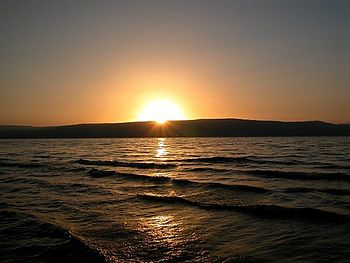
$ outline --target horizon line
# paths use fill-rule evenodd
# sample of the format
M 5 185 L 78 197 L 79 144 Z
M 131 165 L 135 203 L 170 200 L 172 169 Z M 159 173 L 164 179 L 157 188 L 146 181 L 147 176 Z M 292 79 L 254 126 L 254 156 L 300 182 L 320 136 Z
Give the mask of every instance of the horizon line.
M 209 118 L 187 119 L 180 119 L 168 120 L 164 123 L 172 122 L 176 122 L 197 121 L 203 121 L 208 120 L 206 121 L 215 120 L 233 120 L 250 121 L 273 122 L 295 123 L 306 122 L 319 122 L 328 124 L 339 125 L 350 125 L 350 123 L 337 123 L 320 120 L 283 120 L 261 119 L 249 119 L 229 117 L 225 117 L 227 118 Z M 156 121 L 152 120 L 148 120 L 150 121 L 135 121 L 113 122 L 93 122 L 65 124 L 51 125 L 35 125 L 13 124 L 0 124 L 0 128 L 5 126 L 10 127 L 27 127 L 38 128 L 61 127 L 75 126 L 84 125 L 107 125 L 120 124 L 143 123 L 156 123 Z M 158 125 L 162 125 L 164 124 L 160 124 Z

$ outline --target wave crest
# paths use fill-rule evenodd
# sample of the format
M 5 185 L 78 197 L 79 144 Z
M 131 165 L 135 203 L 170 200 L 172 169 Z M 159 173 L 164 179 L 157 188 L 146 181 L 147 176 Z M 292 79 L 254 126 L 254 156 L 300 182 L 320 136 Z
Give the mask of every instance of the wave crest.
M 250 214 L 264 218 L 277 219 L 302 219 L 312 221 L 319 221 L 335 223 L 349 223 L 350 219 L 348 215 L 339 214 L 314 208 L 297 208 L 287 207 L 275 205 L 257 204 L 249 205 L 232 205 L 213 203 L 208 203 L 190 200 L 179 196 L 168 196 L 145 194 L 141 194 L 143 195 L 138 195 L 139 198 L 150 201 L 160 202 L 172 204 L 182 204 L 192 206 L 203 209 L 212 210 L 218 210 L 235 211 L 242 212 Z
M 243 171 L 238 171 L 240 172 L 248 174 L 260 176 L 268 178 L 280 178 L 294 180 L 318 180 L 339 181 L 345 181 L 350 182 L 350 175 L 344 173 L 338 172 L 334 173 L 330 173 L 308 172 L 288 171 L 268 170 L 241 170 Z
M 219 182 L 202 182 L 194 181 L 186 179 L 180 179 L 163 176 L 151 176 L 132 173 L 123 173 L 114 171 L 91 169 L 88 173 L 93 177 L 100 178 L 98 177 L 117 176 L 122 177 L 129 180 L 138 180 L 151 182 L 162 183 L 171 183 L 178 186 L 185 187 L 189 186 L 190 187 L 199 187 L 211 189 L 218 189 L 233 190 L 250 192 L 259 193 L 266 193 L 270 192 L 269 190 L 264 188 L 260 187 L 246 185 L 234 184 L 236 185 L 217 183 Z
M 124 162 L 113 160 L 115 161 L 110 161 L 92 160 L 80 159 L 76 161 L 76 163 L 86 165 L 104 166 L 119 167 L 139 168 L 140 169 L 167 169 L 176 167 L 176 165 L 175 164 L 163 163 L 156 163 L 136 162 Z

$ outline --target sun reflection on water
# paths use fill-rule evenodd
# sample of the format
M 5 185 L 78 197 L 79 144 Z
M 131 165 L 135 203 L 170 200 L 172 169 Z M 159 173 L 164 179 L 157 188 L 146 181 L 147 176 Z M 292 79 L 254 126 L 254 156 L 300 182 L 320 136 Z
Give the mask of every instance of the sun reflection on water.
M 181 221 L 176 220 L 172 215 L 160 215 L 147 218 L 143 218 L 142 223 L 144 230 L 146 230 L 153 240 L 164 243 L 171 247 L 175 247 L 181 244 L 183 241 L 181 238 L 181 233 L 183 230 L 183 226 L 181 225 Z
M 164 138 L 158 138 L 158 143 L 156 151 L 156 157 L 159 158 L 164 158 L 168 153 L 166 147 L 166 143 L 165 145 L 166 139 Z

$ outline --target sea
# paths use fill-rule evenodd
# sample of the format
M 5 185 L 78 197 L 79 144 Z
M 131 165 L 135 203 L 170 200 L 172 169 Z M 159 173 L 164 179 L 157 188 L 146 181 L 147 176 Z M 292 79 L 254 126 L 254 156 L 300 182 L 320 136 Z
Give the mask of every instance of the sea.
M 97 139 L 32 139 L 0 140 L 0 262 L 350 262 L 350 137 L 238 137 L 234 138 L 129 138 Z

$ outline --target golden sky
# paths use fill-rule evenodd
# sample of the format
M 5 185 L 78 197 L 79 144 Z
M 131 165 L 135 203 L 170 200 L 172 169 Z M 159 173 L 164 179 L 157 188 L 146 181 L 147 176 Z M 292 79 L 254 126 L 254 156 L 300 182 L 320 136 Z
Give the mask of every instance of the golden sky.
M 350 123 L 350 91 L 349 84 L 350 38 L 349 33 L 350 19 L 345 10 L 349 5 L 349 1 L 188 1 L 29 1 L 1 1 L 0 26 L 2 40 L 0 44 L 0 124 L 55 125 L 78 123 L 122 122 L 138 120 L 143 108 L 152 100 L 169 100 L 176 104 L 188 119 L 207 118 L 237 118 L 281 120 L 321 120 L 338 123 Z

